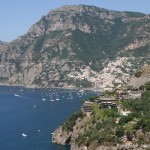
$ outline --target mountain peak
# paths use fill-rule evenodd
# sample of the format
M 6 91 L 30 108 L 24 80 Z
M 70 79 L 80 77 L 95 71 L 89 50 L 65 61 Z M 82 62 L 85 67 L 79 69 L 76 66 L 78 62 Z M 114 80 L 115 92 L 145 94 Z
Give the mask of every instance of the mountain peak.
M 93 6 L 81 5 L 74 5 L 72 6 L 64 6 L 54 10 L 52 10 L 45 16 L 44 16 L 36 23 L 31 27 L 28 33 L 14 41 L 1 48 L 0 52 L 1 58 L 0 63 L 3 68 L 0 71 L 2 81 L 0 83 L 12 84 L 21 84 L 31 86 L 33 85 L 45 87 L 52 86 L 81 86 L 95 86 L 95 82 L 101 83 L 97 85 L 103 87 L 108 86 L 112 86 L 119 83 L 123 84 L 127 82 L 131 74 L 138 68 L 149 62 L 148 62 L 150 54 L 149 45 L 150 41 L 149 28 L 149 17 L 142 14 L 130 12 L 121 12 L 104 9 Z M 138 66 L 137 60 L 140 65 Z
M 83 13 L 87 12 L 88 13 L 93 13 L 94 15 L 95 11 L 97 13 L 111 13 L 112 15 L 112 12 L 115 16 L 116 13 L 121 15 L 123 16 L 127 16 L 129 15 L 131 17 L 142 17 L 146 15 L 143 13 L 138 12 L 122 11 L 110 10 L 103 8 L 98 7 L 89 5 L 79 4 L 81 5 L 65 5 L 61 7 L 50 11 L 49 14 L 53 12 L 54 13 L 62 13 L 66 12 L 79 13 L 83 12 Z M 132 14 L 135 14 L 136 12 L 136 16 Z

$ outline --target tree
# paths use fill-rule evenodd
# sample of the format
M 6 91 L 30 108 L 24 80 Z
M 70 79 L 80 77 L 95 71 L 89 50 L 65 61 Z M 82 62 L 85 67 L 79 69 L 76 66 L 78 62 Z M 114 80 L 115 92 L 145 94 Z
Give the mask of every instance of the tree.
M 123 135 L 124 137 L 124 131 L 123 127 L 119 127 L 116 129 L 116 133 L 115 133 L 118 138 L 122 137 Z

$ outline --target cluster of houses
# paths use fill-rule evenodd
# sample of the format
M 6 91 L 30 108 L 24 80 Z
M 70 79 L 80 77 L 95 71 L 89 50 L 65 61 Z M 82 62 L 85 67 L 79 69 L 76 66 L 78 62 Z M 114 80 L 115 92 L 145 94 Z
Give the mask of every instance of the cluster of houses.
M 123 111 L 120 106 L 120 102 L 125 100 L 141 98 L 142 93 L 143 92 L 137 89 L 133 89 L 131 90 L 117 90 L 114 96 L 107 96 L 104 94 L 103 93 L 99 96 L 95 98 L 96 99 L 92 101 L 88 100 L 84 102 L 81 108 L 81 110 L 85 113 L 91 113 L 92 111 L 92 106 L 94 102 L 95 104 L 95 102 L 99 104 L 99 108 L 102 109 L 106 109 L 104 108 L 111 109 L 117 108 L 119 113 L 122 115 L 126 116 L 131 112 L 129 111 Z
M 117 108 L 117 104 L 109 101 L 107 102 L 108 101 L 100 102 L 101 101 L 98 102 L 97 99 L 93 102 L 89 101 L 85 101 L 82 106 L 81 109 L 84 113 L 91 113 L 92 111 L 92 106 L 94 102 L 100 103 L 98 104 L 100 104 L 100 109 L 109 108 L 110 109 Z

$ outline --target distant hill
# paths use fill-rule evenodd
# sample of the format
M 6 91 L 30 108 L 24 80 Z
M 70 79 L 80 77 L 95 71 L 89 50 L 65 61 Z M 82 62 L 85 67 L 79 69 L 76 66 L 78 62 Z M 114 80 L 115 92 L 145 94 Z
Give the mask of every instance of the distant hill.
M 10 85 L 20 85 L 42 87 L 57 87 L 55 86 L 64 87 L 68 86 L 87 87 L 94 87 L 103 88 L 109 86 L 111 87 L 122 84 L 127 83 L 131 75 L 135 73 L 137 69 L 148 63 L 149 65 L 150 47 L 150 16 L 141 13 L 133 12 L 123 12 L 113 11 L 92 6 L 81 5 L 66 6 L 50 11 L 47 15 L 42 17 L 39 21 L 32 26 L 26 34 L 9 43 L 4 46 L 0 47 L 0 83 Z

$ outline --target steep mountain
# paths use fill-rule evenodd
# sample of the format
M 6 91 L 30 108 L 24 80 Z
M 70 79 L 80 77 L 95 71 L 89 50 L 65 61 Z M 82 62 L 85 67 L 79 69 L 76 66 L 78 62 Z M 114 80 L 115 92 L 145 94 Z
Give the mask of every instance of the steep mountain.
M 50 11 L 47 15 L 42 17 L 39 21 L 32 26 L 26 34 L 7 44 L 3 47 L 0 47 L 0 84 L 6 84 L 17 85 L 51 87 L 57 86 L 61 87 L 72 86 L 79 86 L 88 87 L 92 86 L 102 88 L 104 87 L 118 85 L 127 82 L 130 76 L 136 72 L 136 70 L 144 65 L 149 64 L 150 46 L 150 15 L 134 12 L 120 12 L 108 10 L 92 6 L 80 5 L 75 6 L 64 6 L 55 10 Z
M 4 45 L 7 43 L 0 40 L 0 47 L 4 46 Z

